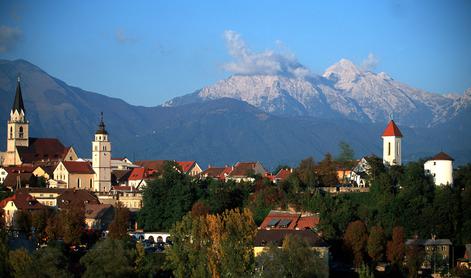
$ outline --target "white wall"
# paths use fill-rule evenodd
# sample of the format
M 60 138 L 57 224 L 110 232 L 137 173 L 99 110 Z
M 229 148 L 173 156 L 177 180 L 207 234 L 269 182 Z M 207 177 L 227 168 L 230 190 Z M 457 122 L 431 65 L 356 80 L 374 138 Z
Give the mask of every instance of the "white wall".
M 435 184 L 435 185 L 439 186 L 440 185 L 452 185 L 453 181 L 453 168 L 452 161 L 450 160 L 430 160 L 424 163 L 424 170 L 428 173 L 433 176 Z

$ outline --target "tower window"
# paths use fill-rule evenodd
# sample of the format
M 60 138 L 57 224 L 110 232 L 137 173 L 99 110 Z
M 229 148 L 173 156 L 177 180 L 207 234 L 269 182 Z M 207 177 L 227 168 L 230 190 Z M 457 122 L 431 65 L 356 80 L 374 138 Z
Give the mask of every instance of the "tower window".
M 391 144 L 392 143 L 388 142 L 388 156 L 391 155 Z
M 19 129 L 19 138 L 23 138 L 23 127 L 20 126 Z
M 10 138 L 13 138 L 13 129 L 14 128 L 10 127 Z
M 77 180 L 77 187 L 80 188 L 80 183 L 81 181 L 79 177 Z
M 397 144 L 396 149 L 397 154 L 399 157 L 399 142 L 397 142 L 396 146 Z

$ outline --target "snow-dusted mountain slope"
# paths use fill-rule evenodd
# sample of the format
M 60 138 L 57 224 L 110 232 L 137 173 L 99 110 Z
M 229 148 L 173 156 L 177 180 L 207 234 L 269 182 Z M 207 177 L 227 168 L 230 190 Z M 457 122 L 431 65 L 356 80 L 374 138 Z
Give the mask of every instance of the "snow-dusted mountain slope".
M 410 126 L 432 126 L 445 122 L 456 115 L 471 102 L 470 92 L 462 96 L 432 94 L 409 86 L 395 80 L 383 72 L 377 73 L 361 70 L 348 60 L 344 59 L 328 68 L 322 76 L 311 76 L 304 78 L 296 78 L 279 75 L 239 75 L 233 76 L 188 95 L 172 99 L 163 106 L 176 106 L 189 103 L 222 98 L 231 98 L 244 101 L 264 111 L 278 115 L 293 116 L 311 116 L 327 118 L 336 118 L 343 117 L 363 122 L 385 122 L 392 116 L 400 124 Z

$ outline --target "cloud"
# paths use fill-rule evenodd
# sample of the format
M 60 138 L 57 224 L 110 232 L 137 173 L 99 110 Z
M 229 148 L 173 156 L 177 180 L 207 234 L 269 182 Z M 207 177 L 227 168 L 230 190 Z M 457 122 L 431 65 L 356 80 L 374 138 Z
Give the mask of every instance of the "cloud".
M 361 67 L 362 70 L 366 71 L 370 71 L 377 67 L 379 63 L 379 59 L 372 53 L 369 53 L 366 59 L 363 60 L 360 67 Z
M 289 51 L 277 52 L 272 50 L 268 50 L 261 52 L 253 52 L 249 49 L 239 33 L 227 29 L 224 33 L 224 37 L 228 50 L 229 54 L 235 61 L 223 64 L 223 69 L 234 74 L 248 75 L 255 74 L 264 74 L 271 75 L 280 74 L 288 76 L 303 78 L 310 74 L 310 72 L 307 68 L 300 64 L 294 54 L 290 53 Z M 281 45 L 283 44 L 277 40 L 277 45 Z
M 132 43 L 136 41 L 136 38 L 132 37 L 125 33 L 126 32 L 122 29 L 118 29 L 115 34 L 115 38 L 118 43 L 123 44 Z
M 0 53 L 2 52 L 6 52 L 10 50 L 17 44 L 21 37 L 22 33 L 20 29 L 16 27 L 10 27 L 3 25 L 1 26 L 0 27 Z

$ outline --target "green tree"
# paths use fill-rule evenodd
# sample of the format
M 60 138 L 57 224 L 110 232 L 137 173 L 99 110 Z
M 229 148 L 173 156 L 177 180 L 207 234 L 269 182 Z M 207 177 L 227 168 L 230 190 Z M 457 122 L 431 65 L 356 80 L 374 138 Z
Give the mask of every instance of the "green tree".
M 295 169 L 295 173 L 299 179 L 300 181 L 301 190 L 303 190 L 313 188 L 318 186 L 319 181 L 318 177 L 316 173 L 316 165 L 314 161 L 314 158 L 310 157 L 308 157 L 300 162 L 299 166 Z
M 256 258 L 257 264 L 257 276 L 264 277 L 328 277 L 329 272 L 327 264 L 325 262 L 316 251 L 312 249 L 306 241 L 294 236 L 287 236 L 283 242 L 282 248 L 272 245 L 267 252 L 263 253 Z
M 36 237 L 39 241 L 43 241 L 46 237 L 46 231 L 47 223 L 48 219 L 51 215 L 50 211 L 46 208 L 38 210 L 36 210 L 31 212 L 31 220 L 32 228 L 34 229 L 34 233 Z
M 80 263 L 86 269 L 82 277 L 128 277 L 134 275 L 134 271 L 135 251 L 125 241 L 108 238 L 99 242 L 80 259 Z
M 353 162 L 355 158 L 353 157 L 355 156 L 353 148 L 347 143 L 343 141 L 342 140 L 339 144 L 340 152 L 336 160 L 343 164 L 343 165 L 347 167 L 351 167 L 353 166 L 352 163 Z
M 0 277 L 8 277 L 9 272 L 8 257 L 9 250 L 8 249 L 7 239 L 7 235 L 3 221 L 3 210 L 0 209 Z
M 67 269 L 68 265 L 68 260 L 64 253 L 63 247 L 59 246 L 54 246 L 50 245 L 45 248 L 42 248 L 34 252 L 32 256 L 32 273 L 30 273 L 30 278 L 33 274 L 37 277 L 72 277 L 71 273 L 69 273 Z
M 124 206 L 121 202 L 118 202 L 117 206 L 115 208 L 115 212 L 113 220 L 109 227 L 109 234 L 108 236 L 113 239 L 124 239 L 128 237 L 129 216 L 130 214 L 129 209 L 125 207 Z
M 374 274 L 367 265 L 363 263 L 359 268 L 357 271 L 358 273 L 359 278 L 373 278 L 375 277 Z
M 146 254 L 142 243 L 138 241 L 136 244 L 136 254 L 135 271 L 138 277 L 156 277 L 160 274 L 167 274 L 164 268 L 165 262 L 165 253 L 152 253 Z
M 358 220 L 350 223 L 347 227 L 344 237 L 344 242 L 346 246 L 352 253 L 354 257 L 355 266 L 359 267 L 363 261 L 368 237 L 367 230 L 365 225 L 362 221 Z
M 19 250 L 11 251 L 9 253 L 9 264 L 11 271 L 11 275 L 14 277 L 18 278 L 23 277 L 25 278 L 30 277 L 33 272 L 33 261 L 31 257 L 28 252 L 24 249 L 17 249 Z
M 143 207 L 140 211 L 138 218 L 139 225 L 146 230 L 167 230 L 171 228 L 173 224 L 180 220 L 191 208 L 196 198 L 196 191 L 190 177 L 178 171 L 179 165 L 174 162 L 169 161 L 165 163 L 162 177 L 152 181 L 147 185 L 143 192 Z
M 377 262 L 381 261 L 384 256 L 385 251 L 386 239 L 384 232 L 382 228 L 378 226 L 375 226 L 371 228 L 371 229 L 367 244 L 367 249 L 369 257 L 375 262 Z
M 15 226 L 19 231 L 28 234 L 32 233 L 31 232 L 31 215 L 28 211 L 18 210 L 14 213 L 14 215 L 13 222 Z

